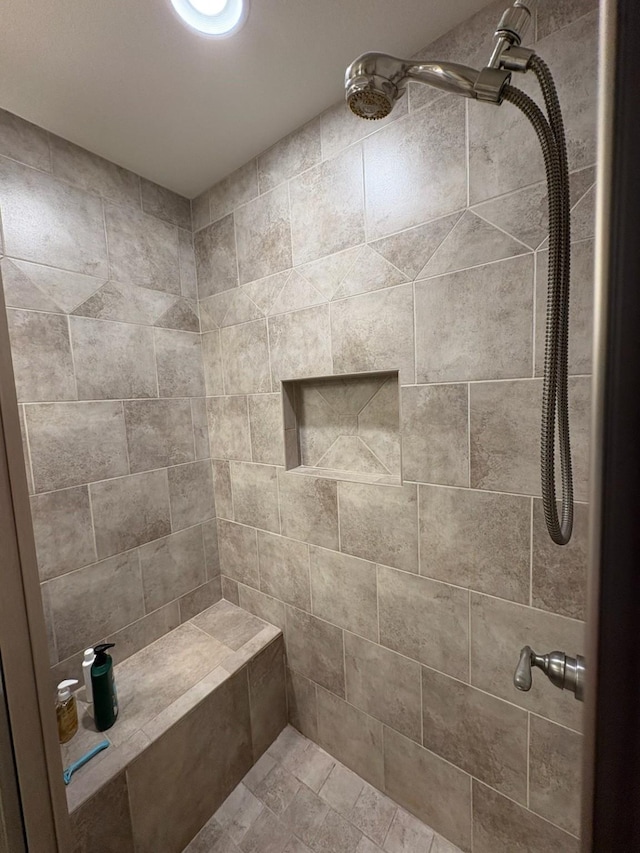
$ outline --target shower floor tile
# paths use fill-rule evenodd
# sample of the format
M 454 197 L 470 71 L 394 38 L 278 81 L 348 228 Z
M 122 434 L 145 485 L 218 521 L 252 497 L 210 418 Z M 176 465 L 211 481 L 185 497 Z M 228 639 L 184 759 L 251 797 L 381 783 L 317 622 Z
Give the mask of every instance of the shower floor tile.
M 183 853 L 460 853 L 459 849 L 438 835 L 429 827 L 397 805 L 291 727 L 287 727 L 188 846 Z

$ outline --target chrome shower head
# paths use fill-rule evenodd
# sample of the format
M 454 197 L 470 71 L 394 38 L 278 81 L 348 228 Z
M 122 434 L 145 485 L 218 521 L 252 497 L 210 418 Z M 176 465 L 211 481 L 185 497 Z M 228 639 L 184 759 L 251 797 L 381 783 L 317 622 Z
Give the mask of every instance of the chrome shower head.
M 409 81 L 423 82 L 447 92 L 500 103 L 502 90 L 510 76 L 508 72 L 492 69 L 477 70 L 457 63 L 432 61 L 414 62 L 371 51 L 362 55 L 349 66 L 345 75 L 345 92 L 348 105 L 357 116 L 367 119 L 382 119 L 390 113 L 395 103 L 404 93 Z

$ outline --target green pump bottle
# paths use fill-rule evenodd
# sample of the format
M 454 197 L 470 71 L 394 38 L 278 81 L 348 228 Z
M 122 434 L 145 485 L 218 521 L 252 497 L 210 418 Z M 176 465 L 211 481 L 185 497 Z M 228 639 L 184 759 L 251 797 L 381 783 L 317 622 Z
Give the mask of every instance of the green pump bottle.
M 113 672 L 113 661 L 107 650 L 115 645 L 114 643 L 102 643 L 94 647 L 94 652 L 96 656 L 91 668 L 91 679 L 93 695 L 94 715 L 95 724 L 98 731 L 105 731 L 113 726 L 118 716 L 118 705 L 117 694 Z

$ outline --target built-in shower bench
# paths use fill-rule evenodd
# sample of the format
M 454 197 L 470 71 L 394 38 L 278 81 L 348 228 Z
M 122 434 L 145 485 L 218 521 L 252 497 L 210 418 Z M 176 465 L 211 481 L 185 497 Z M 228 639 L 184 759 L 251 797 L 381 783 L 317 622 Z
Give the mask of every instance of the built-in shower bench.
M 117 723 L 106 733 L 97 733 L 86 703 L 79 698 L 80 731 L 62 750 L 65 767 L 106 737 L 111 745 L 75 774 L 67 788 L 67 800 L 79 853 L 180 853 L 286 725 L 286 697 L 282 630 L 223 600 L 114 667 L 120 707 Z

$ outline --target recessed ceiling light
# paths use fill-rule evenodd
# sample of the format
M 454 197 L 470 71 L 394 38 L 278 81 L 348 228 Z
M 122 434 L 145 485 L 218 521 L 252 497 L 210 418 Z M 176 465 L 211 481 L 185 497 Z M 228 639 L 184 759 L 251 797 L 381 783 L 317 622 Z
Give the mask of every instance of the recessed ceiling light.
M 185 23 L 200 33 L 213 37 L 224 37 L 232 34 L 238 30 L 245 21 L 248 13 L 249 0 L 171 0 L 172 6 Z

